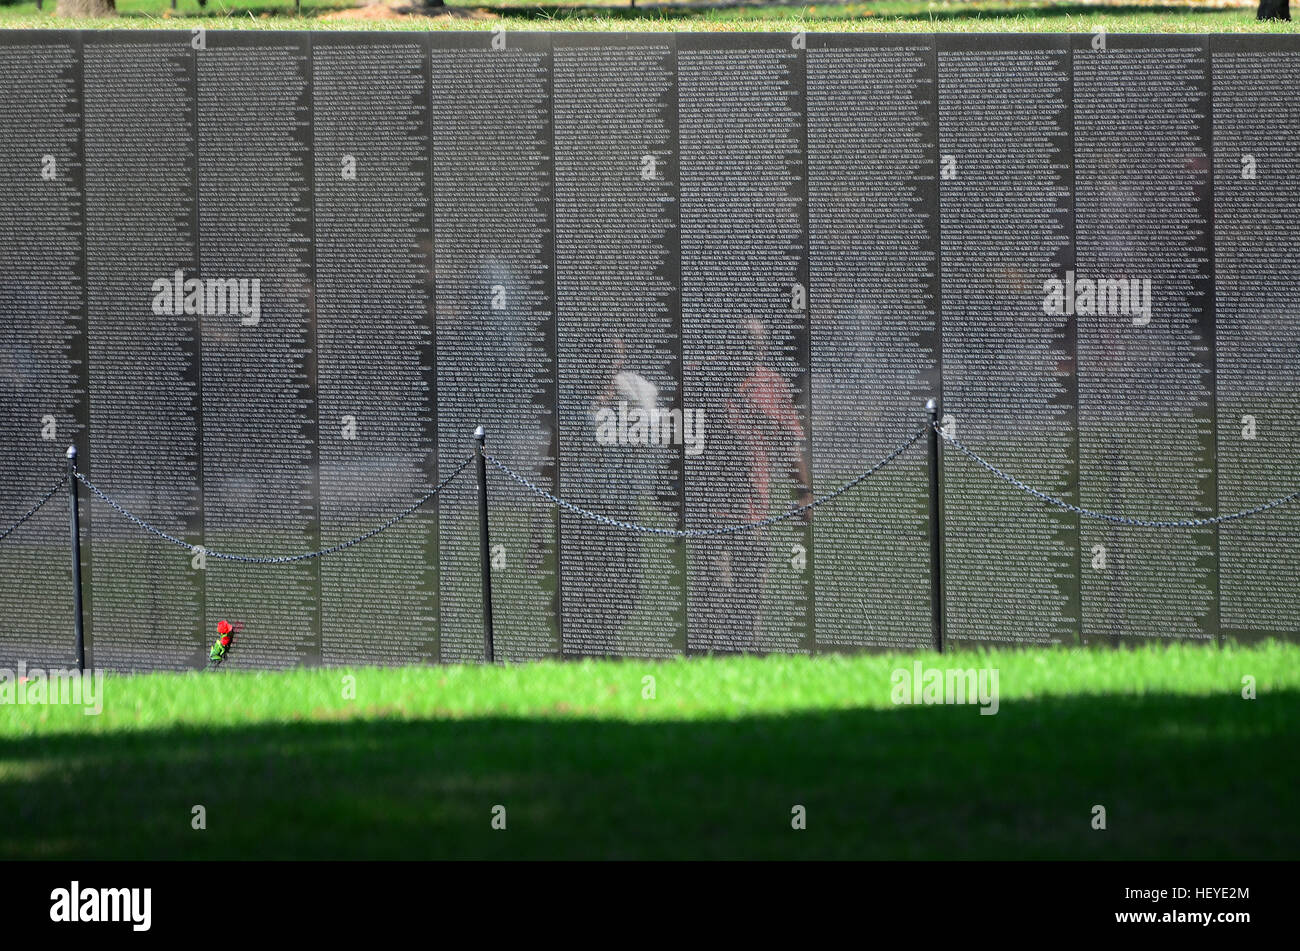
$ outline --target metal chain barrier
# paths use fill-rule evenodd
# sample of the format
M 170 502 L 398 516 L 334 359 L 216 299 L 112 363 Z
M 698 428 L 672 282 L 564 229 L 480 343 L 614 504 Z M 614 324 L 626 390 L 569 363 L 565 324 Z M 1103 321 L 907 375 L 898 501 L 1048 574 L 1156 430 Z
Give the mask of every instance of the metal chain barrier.
M 837 499 L 904 454 L 933 427 L 941 439 L 999 479 L 1047 504 L 1090 519 L 1133 527 L 1152 528 L 1201 528 L 1246 518 L 1300 500 L 1300 490 L 1247 509 L 1212 517 L 1165 520 L 1141 519 L 1094 511 L 1034 488 L 976 453 L 936 422 L 921 427 L 880 460 L 854 478 L 825 495 L 767 518 L 738 524 L 696 529 L 668 529 L 619 520 L 584 508 L 558 496 L 530 480 L 487 451 L 482 452 L 486 461 L 529 492 L 582 518 L 617 529 L 671 538 L 702 538 L 758 530 L 801 515 Z M 191 544 L 160 529 L 125 508 L 79 472 L 74 475 L 100 501 L 143 530 L 188 551 L 201 551 L 213 559 L 252 564 L 285 564 L 334 554 L 381 534 L 421 508 L 464 472 L 475 458 L 470 456 L 428 493 L 374 529 L 333 546 L 296 555 L 266 556 L 242 555 L 210 550 Z M 58 493 L 64 482 L 57 482 L 19 519 L 0 533 L 0 542 L 28 521 Z
M 251 564 L 284 564 L 307 560 L 337 553 L 376 536 L 413 514 L 464 472 L 473 460 L 472 454 L 461 462 L 457 468 L 429 492 L 394 516 L 372 530 L 336 545 L 310 552 L 294 555 L 272 556 L 253 556 L 225 553 L 190 544 L 157 528 L 129 511 L 93 484 L 79 472 L 74 476 L 96 497 L 122 516 L 147 532 L 173 544 L 193 552 L 202 552 L 204 556 L 219 560 Z
M 1002 481 L 1046 504 L 1090 519 L 1140 528 L 1203 528 L 1252 516 L 1300 499 L 1300 490 L 1254 507 L 1214 517 L 1167 520 L 1140 519 L 1094 511 L 1038 490 L 980 456 L 944 429 L 939 420 L 937 399 L 927 402 L 928 421 L 873 465 L 829 493 L 770 517 L 748 522 L 693 529 L 660 528 L 616 519 L 579 506 L 541 487 L 485 450 L 486 434 L 481 425 L 475 433 L 475 450 L 430 491 L 386 521 L 361 535 L 319 550 L 292 555 L 267 556 L 232 554 L 191 544 L 160 529 L 127 509 L 76 470 L 76 447 L 68 449 L 72 572 L 74 595 L 75 639 L 78 670 L 85 670 L 84 640 L 81 626 L 80 533 L 78 526 L 78 482 L 115 512 L 144 531 L 185 550 L 223 561 L 264 565 L 293 563 L 335 554 L 383 533 L 421 508 L 475 463 L 479 516 L 479 540 L 484 629 L 484 658 L 487 663 L 495 662 L 493 629 L 487 463 L 542 500 L 583 518 L 614 529 L 670 538 L 708 538 L 758 530 L 801 516 L 844 495 L 899 458 L 924 437 L 928 437 L 930 485 L 931 618 L 935 649 L 943 653 L 945 640 L 942 582 L 943 549 L 939 503 L 941 464 L 938 446 L 945 442 Z M 63 485 L 58 482 L 14 524 L 0 533 L 1 542 L 48 503 Z
M 726 526 L 687 530 L 659 528 L 615 519 L 578 506 L 544 489 L 487 452 L 483 453 L 485 459 L 511 479 L 529 491 L 549 502 L 584 518 L 612 528 L 652 535 L 677 538 L 698 538 L 719 536 L 760 529 L 796 517 L 834 500 L 855 487 L 902 455 L 927 433 L 927 426 L 922 426 L 906 440 L 872 466 L 851 480 L 826 495 L 776 515 L 755 521 Z
M 940 424 L 932 424 L 941 438 L 995 476 L 1016 488 L 1048 504 L 1091 519 L 1129 526 L 1147 528 L 1195 528 L 1211 526 L 1252 516 L 1288 503 L 1300 499 L 1300 490 L 1253 507 L 1232 513 L 1199 519 L 1159 520 L 1139 519 L 1099 512 L 1078 506 L 1030 486 L 991 463 L 960 442 L 956 437 L 945 432 Z
M 59 479 L 44 496 L 13 524 L 0 533 L 0 541 L 2 541 L 35 515 L 64 485 L 64 479 Z

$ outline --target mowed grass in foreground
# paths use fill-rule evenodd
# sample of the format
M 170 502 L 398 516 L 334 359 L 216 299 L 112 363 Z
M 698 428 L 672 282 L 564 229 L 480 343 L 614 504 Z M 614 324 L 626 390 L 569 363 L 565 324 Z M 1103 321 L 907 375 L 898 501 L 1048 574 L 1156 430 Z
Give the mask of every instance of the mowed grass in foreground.
M 504 0 L 482 4 L 453 0 L 445 11 L 431 16 L 404 15 L 361 0 L 305 0 L 299 17 L 291 0 L 212 0 L 201 9 L 196 0 L 182 0 L 174 12 L 168 0 L 117 0 L 118 17 L 91 19 L 60 18 L 52 15 L 56 0 L 48 0 L 42 13 L 32 0 L 0 5 L 0 27 L 89 28 L 191 28 L 199 25 L 220 29 L 538 30 L 599 31 L 857 31 L 925 33 L 930 32 L 1088 32 L 1100 27 L 1112 32 L 1292 32 L 1300 28 L 1300 22 L 1257 21 L 1251 4 L 1225 5 L 1224 0 L 1185 2 L 1146 0 L 1107 3 L 1040 0 L 878 0 L 874 2 L 753 4 L 684 2 L 678 4 L 643 2 L 634 7 L 626 0 L 591 0 L 575 3 Z
M 108 677 L 100 717 L 70 707 L 0 706 L 0 858 L 1172 858 L 1294 858 L 1300 851 L 1300 827 L 1294 806 L 1300 702 L 1300 647 L 1268 644 L 1250 648 L 1172 647 L 1114 651 L 1024 651 L 814 658 L 781 657 L 533 664 L 505 667 L 301 670 L 283 674 L 192 673 Z M 999 670 L 1000 711 L 989 717 L 973 706 L 897 706 L 891 700 L 891 672 L 916 660 L 933 667 L 993 667 Z M 1107 808 L 1107 830 L 1090 827 L 1095 804 Z M 794 806 L 806 807 L 807 830 L 790 828 Z M 1242 677 L 1255 677 L 1258 699 L 1242 699 Z M 206 830 L 191 828 L 195 805 L 206 807 Z M 490 827 L 496 805 L 506 807 L 506 830 Z M 355 699 L 344 698 L 347 676 L 355 677 Z

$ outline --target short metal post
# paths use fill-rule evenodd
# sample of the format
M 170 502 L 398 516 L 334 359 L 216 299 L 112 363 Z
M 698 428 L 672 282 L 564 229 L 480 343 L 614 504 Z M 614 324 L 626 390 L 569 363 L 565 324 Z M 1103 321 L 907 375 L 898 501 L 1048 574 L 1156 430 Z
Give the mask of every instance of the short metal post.
M 484 653 L 486 663 L 494 663 L 494 635 L 491 581 L 491 562 L 486 469 L 486 429 L 481 425 L 476 428 L 474 435 L 478 490 L 479 527 L 482 601 L 483 609 Z
M 939 407 L 937 399 L 931 398 L 925 403 L 929 421 L 928 444 L 930 574 L 932 629 L 934 645 L 938 652 L 943 653 L 945 636 L 944 625 L 942 534 L 940 498 L 940 480 L 941 466 L 939 426 Z
M 85 645 L 84 641 L 80 530 L 79 517 L 79 498 L 77 472 L 77 449 L 71 445 L 66 451 L 68 477 L 70 528 L 74 617 L 75 651 L 78 672 L 85 672 Z

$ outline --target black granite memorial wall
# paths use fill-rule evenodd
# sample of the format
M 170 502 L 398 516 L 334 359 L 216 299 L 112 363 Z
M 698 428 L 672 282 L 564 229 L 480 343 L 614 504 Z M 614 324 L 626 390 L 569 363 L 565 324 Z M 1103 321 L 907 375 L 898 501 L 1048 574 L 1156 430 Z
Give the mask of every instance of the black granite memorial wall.
M 384 522 L 457 470 L 483 423 L 491 453 L 540 488 L 614 519 L 661 530 L 638 534 L 555 508 L 491 468 L 491 564 L 497 659 L 924 648 L 931 644 L 926 458 L 919 446 L 832 503 L 756 530 L 683 539 L 672 532 L 743 525 L 837 490 L 918 430 L 927 397 L 940 398 L 946 431 L 1031 485 L 1073 504 L 1139 519 L 1201 518 L 1257 505 L 1300 487 L 1300 338 L 1287 294 L 1300 275 L 1300 187 L 1289 170 L 1300 112 L 1281 90 L 1300 73 L 1300 43 L 1288 37 L 966 35 L 368 33 L 0 31 L 0 532 L 60 479 L 69 443 L 94 484 L 182 544 L 151 536 L 84 495 L 82 525 L 89 663 L 118 670 L 201 666 L 218 618 L 242 625 L 230 663 L 248 667 L 477 661 L 483 652 L 477 497 L 470 471 L 390 531 L 323 558 L 262 565 L 210 554 L 286 555 L 337 545 Z M 1148 639 L 1293 638 L 1300 627 L 1300 509 L 1285 506 L 1226 525 L 1160 530 L 1104 523 L 1040 504 L 948 448 L 941 491 L 946 633 L 950 643 L 1105 644 Z M 0 667 L 72 661 L 66 493 L 0 543 Z
M 1210 38 L 1213 202 L 1214 354 L 1218 509 L 1239 510 L 1288 492 L 1300 465 L 1300 336 L 1287 288 L 1300 285 L 1300 184 L 1288 166 L 1300 129 L 1300 110 L 1290 99 L 1276 94 L 1300 72 L 1300 44 L 1287 37 L 1259 37 L 1248 43 L 1218 36 Z M 1293 636 L 1300 627 L 1300 600 L 1294 591 L 1300 572 L 1300 510 L 1282 507 L 1247 520 L 1223 524 L 1218 531 L 1219 624 L 1224 634 L 1243 639 Z
M 1096 307 L 1091 314 L 1077 309 L 1080 495 L 1083 506 L 1138 518 L 1161 519 L 1174 512 L 1200 518 L 1215 513 L 1214 304 L 1212 280 L 1209 62 L 1205 37 L 1110 37 L 1105 49 L 1094 50 L 1086 37 L 1074 41 L 1076 280 L 1111 280 L 1129 291 L 1129 306 Z M 1089 566 L 1082 571 L 1084 639 L 1088 641 L 1154 637 L 1215 638 L 1218 629 L 1217 532 L 1187 529 L 1171 535 L 1125 526 L 1101 526 L 1088 522 L 1080 525 L 1079 547 Z
M 1041 490 L 1073 502 L 1076 470 L 1073 318 L 1044 307 L 1045 283 L 1064 279 L 1074 267 L 1074 223 L 1071 213 L 1071 55 L 1068 36 L 938 36 L 940 233 L 943 409 L 945 427 L 962 441 Z M 1023 644 L 1076 642 L 1079 635 L 1078 518 L 1060 509 L 1028 504 L 1020 490 L 990 477 L 967 457 L 949 452 L 944 474 L 945 587 L 949 637 L 953 642 L 996 641 Z
M 0 33 L 0 188 L 0 525 L 9 526 L 59 480 L 66 445 L 85 443 L 86 405 L 85 257 L 81 232 L 84 196 L 80 43 L 77 33 Z M 68 531 L 65 505 L 52 504 L 0 545 L 0 609 L 5 615 L 2 656 L 35 664 L 58 663 L 69 657 L 65 636 L 72 623 L 72 598 L 68 583 Z
M 87 332 L 89 427 L 81 448 L 81 469 L 106 492 L 162 530 L 195 547 L 205 544 L 205 520 L 218 520 L 220 491 L 204 499 L 204 375 L 200 308 L 185 305 L 185 282 L 195 280 L 199 267 L 200 135 L 195 51 L 184 34 L 106 31 L 82 33 L 85 297 Z M 201 659 L 205 634 L 205 576 L 201 556 L 144 534 L 97 501 L 89 506 L 87 558 L 88 661 L 107 667 L 189 667 Z
M 892 450 L 918 423 L 918 407 L 938 391 L 938 138 L 935 45 L 931 36 L 809 36 L 807 55 L 807 137 L 812 477 L 817 495 L 833 491 Z M 931 644 L 927 497 L 923 454 L 916 451 L 872 477 L 872 490 L 851 492 L 815 518 L 816 649 L 913 648 Z
M 416 37 L 382 33 L 316 35 L 312 42 L 314 282 L 321 545 L 333 546 L 375 527 L 422 495 L 437 473 L 435 412 L 436 360 L 433 319 L 429 68 L 425 47 Z M 320 561 L 322 660 L 327 663 L 359 662 L 406 663 L 439 660 L 437 510 L 428 505 L 394 530 Z
M 549 36 L 477 33 L 437 37 L 431 52 L 431 136 L 439 475 L 449 473 L 470 451 L 470 434 L 480 422 L 490 427 L 489 449 L 509 465 L 554 492 L 557 470 L 555 264 L 552 54 Z M 499 483 L 491 551 L 498 656 L 520 659 L 558 654 L 558 521 L 555 511 L 534 505 L 521 486 Z M 468 479 L 454 483 L 440 496 L 441 656 L 446 662 L 480 658 L 483 651 L 475 484 Z
M 671 37 L 650 33 L 613 43 L 601 36 L 557 36 L 554 46 L 555 220 L 557 407 L 560 494 L 582 506 L 622 520 L 676 529 L 682 524 L 682 475 L 685 446 L 675 441 L 620 439 L 620 429 L 682 413 L 681 363 L 682 339 L 678 265 L 679 209 L 675 50 Z M 637 655 L 660 656 L 681 653 L 685 646 L 685 571 L 681 541 L 609 529 L 562 511 L 559 568 L 563 653 L 575 656 Z
M 681 253 L 684 416 L 704 421 L 703 452 L 686 445 L 685 522 L 688 529 L 758 521 L 801 501 L 809 492 L 809 343 L 806 140 L 804 55 L 788 35 L 684 35 L 678 38 L 678 112 L 681 155 Z M 811 533 L 806 519 L 689 542 L 687 644 L 690 651 L 812 651 Z

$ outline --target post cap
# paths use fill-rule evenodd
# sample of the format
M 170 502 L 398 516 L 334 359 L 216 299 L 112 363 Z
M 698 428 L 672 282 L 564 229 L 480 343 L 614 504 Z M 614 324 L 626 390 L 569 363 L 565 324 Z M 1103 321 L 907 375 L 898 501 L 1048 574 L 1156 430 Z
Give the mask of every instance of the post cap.
M 938 403 L 936 398 L 932 397 L 926 400 L 925 409 L 932 414 L 937 412 L 938 408 Z
M 66 452 L 66 458 L 70 461 L 76 461 L 78 453 L 75 446 L 69 446 Z
M 474 430 L 473 438 L 477 441 L 481 443 L 485 442 L 486 434 L 484 426 L 480 425 Z

